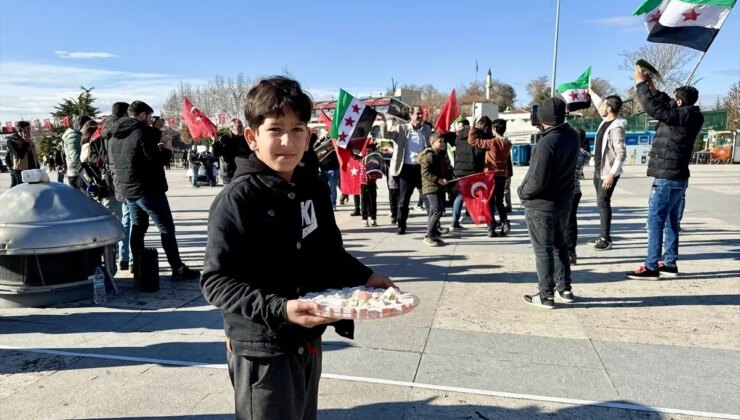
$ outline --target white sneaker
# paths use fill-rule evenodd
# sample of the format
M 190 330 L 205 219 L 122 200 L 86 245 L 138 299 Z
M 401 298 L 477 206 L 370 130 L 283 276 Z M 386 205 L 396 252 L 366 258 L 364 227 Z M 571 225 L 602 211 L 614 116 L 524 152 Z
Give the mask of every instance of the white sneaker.
M 368 220 L 366 219 L 362 221 L 364 227 L 369 227 L 370 225 Z
M 377 221 L 375 220 L 377 219 L 371 219 L 371 221 L 370 226 L 375 227 L 379 226 L 378 225 Z

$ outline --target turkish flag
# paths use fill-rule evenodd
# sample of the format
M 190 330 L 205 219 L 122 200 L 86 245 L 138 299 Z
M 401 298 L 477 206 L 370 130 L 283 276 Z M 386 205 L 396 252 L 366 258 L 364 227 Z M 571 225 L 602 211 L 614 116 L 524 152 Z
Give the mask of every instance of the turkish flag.
M 456 97 L 455 89 L 452 90 L 441 111 L 440 115 L 435 124 L 435 132 L 442 134 L 448 133 L 452 123 L 459 115 L 459 110 Z
M 194 107 L 187 97 L 183 97 L 183 117 L 194 141 L 197 141 L 204 137 L 209 137 L 216 138 L 217 132 L 217 127 L 203 112 L 196 107 Z
M 12 121 L 7 121 L 5 125 L 6 125 L 6 131 L 9 132 L 13 132 L 14 130 L 14 125 Z
M 61 119 L 62 126 L 65 127 L 69 127 L 70 125 L 70 117 L 68 116 L 63 116 Z
M 219 112 L 218 117 L 219 124 L 224 125 L 226 124 L 227 116 L 225 113 L 220 113 Z
M 428 107 L 424 107 L 423 110 L 423 121 L 428 121 L 430 113 L 429 114 L 429 109 Z
M 320 123 L 323 123 L 328 131 L 331 131 L 332 121 L 332 119 L 327 116 L 325 112 L 321 109 L 319 116 L 318 114 L 318 119 Z
M 48 130 L 52 128 L 52 124 L 50 119 L 44 119 L 44 129 L 46 129 Z
M 364 155 L 364 151 L 370 139 L 369 137 L 363 145 L 362 150 L 358 151 L 360 153 L 354 153 L 350 147 L 346 148 L 341 147 L 332 139 L 332 143 L 336 151 L 340 166 L 340 190 L 342 194 L 353 195 L 360 195 L 362 182 L 360 166 L 361 164 L 361 159 L 360 155 Z
M 462 196 L 466 207 L 474 224 L 480 224 L 484 223 L 489 224 L 492 222 L 492 217 L 488 203 L 494 191 L 494 172 L 488 171 L 456 179 L 458 190 Z
M 167 120 L 167 127 L 171 129 L 175 127 L 176 121 L 174 117 L 168 117 Z

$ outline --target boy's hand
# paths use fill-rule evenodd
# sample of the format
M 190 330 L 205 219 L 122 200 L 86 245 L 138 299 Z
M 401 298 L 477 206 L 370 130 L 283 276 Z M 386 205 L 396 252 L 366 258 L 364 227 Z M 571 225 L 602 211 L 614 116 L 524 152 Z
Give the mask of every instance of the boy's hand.
M 636 66 L 634 71 L 633 74 L 633 78 L 637 85 L 638 84 L 642 82 L 645 81 L 643 70 L 640 66 Z
M 365 286 L 375 288 L 387 288 L 391 287 L 398 288 L 390 279 L 387 275 L 375 273 L 373 273 L 368 279 Z
M 438 184 L 443 186 L 447 185 L 448 181 L 445 179 L 440 179 L 436 182 L 438 182 Z
M 336 319 L 323 317 L 314 315 L 309 312 L 310 311 L 319 309 L 319 305 L 315 302 L 310 301 L 292 300 L 288 300 L 286 304 L 286 315 L 289 322 L 308 328 L 337 321 Z

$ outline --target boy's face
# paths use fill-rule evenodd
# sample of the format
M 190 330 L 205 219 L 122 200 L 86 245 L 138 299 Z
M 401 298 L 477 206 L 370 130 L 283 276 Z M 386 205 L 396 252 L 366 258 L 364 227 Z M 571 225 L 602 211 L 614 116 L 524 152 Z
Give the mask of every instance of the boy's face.
M 441 151 L 445 150 L 446 148 L 445 142 L 444 139 L 440 138 L 437 138 L 433 140 L 432 145 L 436 150 Z
M 256 153 L 260 160 L 286 180 L 290 181 L 294 170 L 301 160 L 304 153 L 309 147 L 309 137 L 307 124 L 299 119 L 292 109 L 286 109 L 283 116 L 275 117 L 267 117 L 263 123 L 254 131 L 251 127 L 244 130 L 249 147 Z

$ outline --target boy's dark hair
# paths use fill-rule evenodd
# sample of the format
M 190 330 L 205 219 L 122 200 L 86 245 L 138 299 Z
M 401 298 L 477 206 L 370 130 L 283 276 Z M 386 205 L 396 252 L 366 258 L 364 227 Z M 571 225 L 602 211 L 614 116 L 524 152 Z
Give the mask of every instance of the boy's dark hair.
M 129 106 L 129 104 L 125 102 L 117 102 L 112 105 L 111 114 L 116 117 L 124 117 L 126 114 L 128 110 Z
M 128 108 L 128 113 L 130 117 L 135 117 L 142 112 L 147 113 L 153 113 L 153 109 L 149 105 L 142 101 L 137 100 L 131 103 Z
M 492 129 L 492 121 L 489 117 L 484 115 L 477 121 L 483 124 L 486 129 Z
M 492 126 L 496 133 L 497 133 L 501 136 L 503 136 L 506 131 L 507 127 L 507 123 L 506 120 L 502 119 L 496 119 L 492 121 Z
M 249 90 L 244 106 L 244 116 L 249 126 L 256 132 L 268 117 L 279 117 L 284 115 L 286 109 L 291 109 L 302 122 L 309 123 L 313 110 L 313 101 L 302 89 L 298 81 L 282 76 L 273 76 L 259 81 Z
M 619 113 L 622 107 L 623 103 L 622 99 L 617 95 L 609 95 L 611 96 L 607 96 L 605 100 L 607 105 L 612 111 L 615 114 Z
M 468 119 L 466 118 L 462 118 L 460 122 L 464 127 L 469 127 L 470 125 L 470 123 Z
M 697 89 L 692 86 L 681 86 L 674 91 L 676 99 L 680 99 L 683 103 L 683 106 L 693 106 L 698 100 L 699 94 Z
M 16 129 L 20 131 L 20 130 L 30 126 L 31 125 L 30 122 L 26 121 L 18 121 L 16 124 Z

